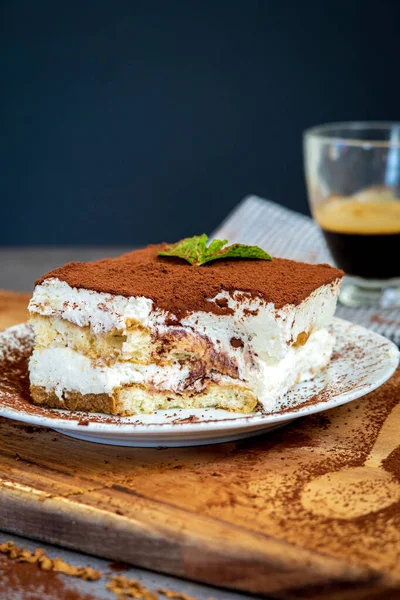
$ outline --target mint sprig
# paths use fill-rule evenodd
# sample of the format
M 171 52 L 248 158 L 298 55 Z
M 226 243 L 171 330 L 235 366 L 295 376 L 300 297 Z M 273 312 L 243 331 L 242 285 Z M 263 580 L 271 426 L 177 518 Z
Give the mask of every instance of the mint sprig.
M 240 258 L 243 259 L 255 259 L 272 260 L 271 256 L 257 246 L 252 246 L 241 244 L 234 244 L 226 246 L 228 240 L 213 240 L 207 247 L 208 237 L 205 233 L 191 238 L 186 238 L 174 244 L 166 246 L 164 250 L 158 252 L 158 256 L 169 257 L 178 257 L 187 261 L 192 265 L 200 266 L 212 261 L 220 259 Z

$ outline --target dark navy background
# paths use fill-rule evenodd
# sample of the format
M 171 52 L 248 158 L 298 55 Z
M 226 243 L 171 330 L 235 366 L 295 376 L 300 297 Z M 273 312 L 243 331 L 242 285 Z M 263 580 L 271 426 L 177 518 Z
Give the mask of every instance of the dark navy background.
M 139 244 L 166 239 L 170 241 L 198 232 L 211 231 L 242 196 L 254 192 L 306 213 L 307 207 L 302 170 L 301 131 L 311 125 L 331 120 L 400 119 L 399 32 L 400 2 L 377 1 L 317 2 L 252 0 L 176 1 L 97 0 L 64 2 L 36 0 L 3 0 L 0 4 L 1 115 L 2 128 L 0 192 L 2 216 L 0 245 L 56 244 Z

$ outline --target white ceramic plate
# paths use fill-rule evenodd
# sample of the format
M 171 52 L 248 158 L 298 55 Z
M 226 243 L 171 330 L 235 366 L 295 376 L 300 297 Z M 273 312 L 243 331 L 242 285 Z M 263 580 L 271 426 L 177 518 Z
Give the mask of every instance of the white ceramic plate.
M 299 384 L 286 396 L 286 409 L 277 413 L 268 414 L 257 412 L 246 415 L 213 409 L 195 409 L 159 411 L 150 415 L 139 415 L 131 417 L 119 417 L 81 412 L 74 412 L 34 407 L 29 401 L 27 363 L 33 342 L 31 331 L 27 325 L 19 325 L 0 333 L 0 416 L 39 426 L 46 426 L 69 436 L 88 441 L 125 446 L 183 446 L 225 442 L 256 435 L 289 423 L 295 419 L 330 409 L 352 401 L 377 388 L 390 378 L 397 367 L 399 359 L 399 351 L 395 345 L 385 338 L 360 326 L 335 318 L 332 325 L 336 338 L 335 350 L 329 367 L 313 381 Z

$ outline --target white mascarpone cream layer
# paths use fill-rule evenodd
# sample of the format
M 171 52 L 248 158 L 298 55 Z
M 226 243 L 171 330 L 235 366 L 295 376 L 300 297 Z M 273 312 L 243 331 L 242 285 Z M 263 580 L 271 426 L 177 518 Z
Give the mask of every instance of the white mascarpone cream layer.
M 275 310 L 274 304 L 238 291 L 231 294 L 224 292 L 209 300 L 211 304 L 222 298 L 227 298 L 229 308 L 233 309 L 233 314 L 217 315 L 212 312 L 194 312 L 181 320 L 179 327 L 208 336 L 217 351 L 225 352 L 239 363 L 239 376 L 242 377 L 245 353 L 255 355 L 261 360 L 273 363 L 286 355 L 292 342 L 303 332 L 315 332 L 328 326 L 334 314 L 340 284 L 340 280 L 320 287 L 297 306 L 289 304 Z M 67 283 L 54 278 L 49 278 L 35 288 L 29 307 L 30 312 L 64 319 L 78 326 L 89 326 L 94 333 L 99 334 L 115 331 L 125 334 L 130 322 L 134 320 L 155 333 L 162 334 L 171 330 L 171 326 L 167 324 L 167 318 L 172 317 L 169 313 L 153 307 L 153 302 L 150 298 L 116 296 L 84 289 L 72 288 Z M 233 338 L 239 338 L 243 343 L 243 347 L 234 349 L 229 341 Z
M 30 376 L 32 385 L 44 387 L 48 391 L 53 390 L 61 398 L 64 391 L 73 391 L 88 394 L 112 393 L 115 388 L 131 384 L 149 384 L 160 390 L 171 390 L 178 393 L 186 389 L 189 373 L 189 367 L 187 363 L 183 365 L 177 364 L 165 367 L 154 364 L 148 365 L 140 365 L 124 362 L 118 362 L 111 366 L 106 366 L 100 363 L 95 365 L 90 359 L 68 348 L 56 348 L 35 349 L 30 361 Z M 335 338 L 324 328 L 313 333 L 304 346 L 290 347 L 282 360 L 270 364 L 256 357 L 252 364 L 247 363 L 241 374 L 240 380 L 210 372 L 209 377 L 221 385 L 242 385 L 251 389 L 267 411 L 279 409 L 279 399 L 299 380 L 303 381 L 309 379 L 329 362 Z M 197 380 L 190 389 L 196 392 L 202 392 L 203 380 Z

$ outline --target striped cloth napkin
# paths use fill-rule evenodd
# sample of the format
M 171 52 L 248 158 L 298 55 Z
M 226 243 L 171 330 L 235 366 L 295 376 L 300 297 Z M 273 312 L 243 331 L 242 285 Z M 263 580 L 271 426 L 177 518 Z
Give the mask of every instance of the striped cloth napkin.
M 227 239 L 230 243 L 237 242 L 258 245 L 262 247 L 272 255 L 313 263 L 323 262 L 333 264 L 333 261 L 320 230 L 311 218 L 292 211 L 273 202 L 254 196 L 249 196 L 239 203 L 212 235 L 212 238 Z M 367 327 L 389 338 L 400 346 L 400 308 L 390 309 L 380 309 L 375 307 L 357 308 L 348 308 L 339 304 L 335 315 Z

